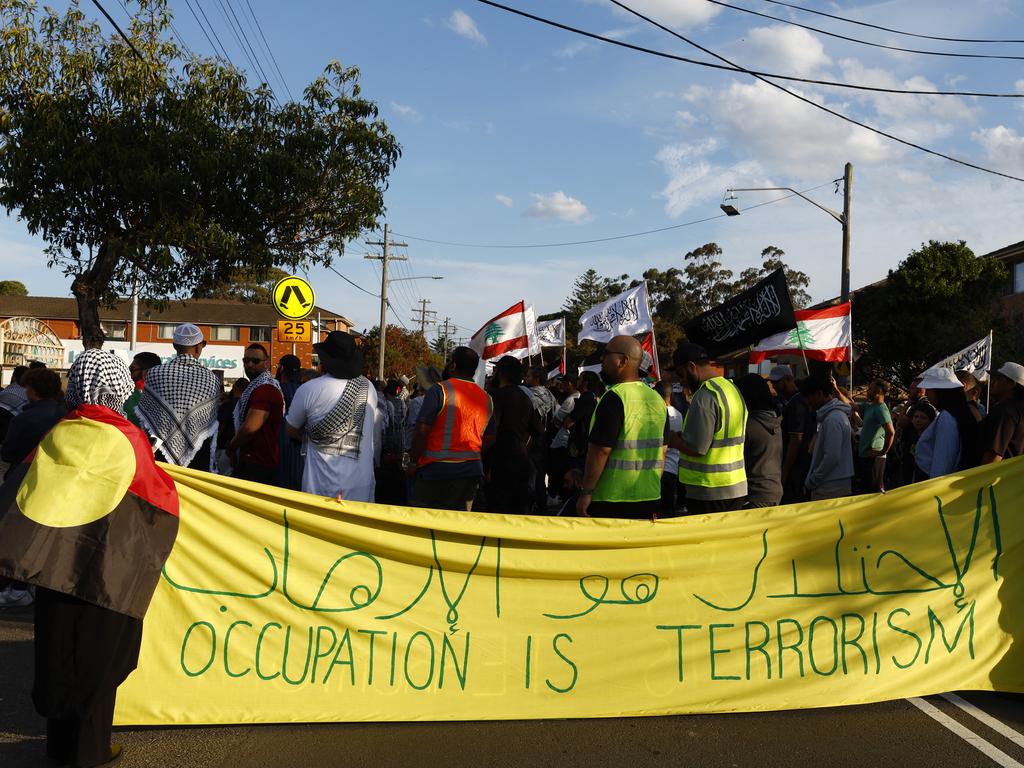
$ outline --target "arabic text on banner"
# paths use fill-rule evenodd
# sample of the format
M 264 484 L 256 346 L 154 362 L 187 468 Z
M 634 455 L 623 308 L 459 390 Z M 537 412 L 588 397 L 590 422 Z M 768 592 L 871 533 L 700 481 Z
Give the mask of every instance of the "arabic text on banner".
M 652 522 L 458 513 L 339 502 L 169 466 L 181 499 L 180 532 L 146 619 L 140 665 L 118 692 L 117 723 L 156 724 L 599 717 L 787 709 L 859 704 L 959 689 L 1024 691 L 1024 458 L 872 496 Z

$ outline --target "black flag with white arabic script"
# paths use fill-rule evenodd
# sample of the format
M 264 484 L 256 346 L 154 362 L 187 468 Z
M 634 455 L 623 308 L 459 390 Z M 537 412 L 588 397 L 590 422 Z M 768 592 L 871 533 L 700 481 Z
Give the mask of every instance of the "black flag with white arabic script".
M 794 311 L 784 271 L 781 267 L 754 285 L 690 321 L 684 328 L 687 337 L 690 341 L 704 346 L 710 356 L 722 355 L 748 347 L 774 334 L 790 330 L 796 326 Z

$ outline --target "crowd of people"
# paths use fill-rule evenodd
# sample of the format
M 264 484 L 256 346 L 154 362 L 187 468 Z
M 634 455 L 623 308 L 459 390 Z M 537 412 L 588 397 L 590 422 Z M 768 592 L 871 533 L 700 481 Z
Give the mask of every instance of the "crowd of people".
M 315 346 L 319 370 L 306 373 L 294 355 L 283 355 L 272 374 L 270 354 L 262 344 L 250 344 L 243 357 L 244 374 L 225 395 L 221 380 L 198 361 L 206 342 L 199 327 L 186 323 L 173 330 L 175 357 L 165 362 L 149 351 L 137 354 L 128 369 L 136 387 L 120 410 L 148 436 L 158 461 L 344 500 L 514 514 L 560 514 L 652 518 L 769 506 L 876 492 L 1019 455 L 1024 451 L 1024 366 L 1009 361 L 993 373 L 987 387 L 969 372 L 937 368 L 915 381 L 903 401 L 892 398 L 888 382 L 872 380 L 859 403 L 828 374 L 809 374 L 799 380 L 790 365 L 776 365 L 766 377 L 754 372 L 729 380 L 701 346 L 681 342 L 659 381 L 653 381 L 654 364 L 633 337 L 616 337 L 604 347 L 600 370 L 550 378 L 545 368 L 508 356 L 495 361 L 484 388 L 476 384 L 480 359 L 468 346 L 454 349 L 443 371 L 421 364 L 413 377 L 378 381 L 365 378 L 362 352 L 352 336 L 335 331 Z M 0 392 L 0 434 L 3 460 L 12 465 L 24 459 L 65 412 L 58 374 L 35 363 L 15 370 L 12 383 Z M 31 596 L 10 587 L 0 595 L 0 604 L 20 604 Z

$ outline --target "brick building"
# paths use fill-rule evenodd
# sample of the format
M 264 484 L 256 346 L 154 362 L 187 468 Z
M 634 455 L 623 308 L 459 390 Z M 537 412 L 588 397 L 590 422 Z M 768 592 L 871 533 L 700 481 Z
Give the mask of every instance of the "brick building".
M 242 362 L 243 351 L 249 343 L 258 342 L 267 347 L 275 364 L 285 354 L 297 354 L 304 368 L 314 368 L 317 362 L 311 342 L 295 343 L 279 341 L 277 329 L 278 316 L 272 305 L 217 299 L 191 299 L 186 302 L 174 301 L 161 308 L 139 301 L 136 352 L 151 351 L 165 358 L 175 355 L 171 339 L 174 326 L 186 322 L 196 323 L 209 342 L 200 361 L 213 370 L 221 370 L 228 380 L 243 375 Z M 66 297 L 0 296 L 0 322 L 13 317 L 37 318 L 50 328 L 64 347 L 63 367 L 67 367 L 82 350 L 76 299 Z M 132 302 L 125 299 L 111 308 L 100 307 L 101 324 L 107 337 L 104 347 L 114 350 L 127 360 L 130 356 Z M 350 333 L 354 323 L 343 315 L 318 307 L 306 319 L 314 322 L 313 340 L 318 341 L 317 320 L 321 338 L 334 329 Z M 0 365 L 8 368 L 19 361 L 9 359 L 0 361 Z

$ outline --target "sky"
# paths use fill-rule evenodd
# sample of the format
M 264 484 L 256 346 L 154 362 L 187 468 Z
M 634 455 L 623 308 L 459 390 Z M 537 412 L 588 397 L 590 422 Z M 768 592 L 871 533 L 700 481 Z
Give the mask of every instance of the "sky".
M 712 240 L 722 246 L 724 265 L 737 273 L 759 263 L 761 250 L 771 244 L 784 250 L 790 266 L 808 272 L 815 301 L 839 292 L 841 227 L 823 212 L 796 197 L 725 218 L 718 208 L 728 187 L 794 187 L 834 210 L 843 206 L 833 183 L 853 163 L 852 286 L 879 280 L 913 249 L 930 240 L 965 240 L 978 255 L 1024 239 L 1017 213 L 1024 203 L 1024 183 L 973 170 L 904 146 L 834 117 L 740 73 L 720 72 L 587 40 L 470 0 L 343 0 L 287 3 L 249 0 L 287 86 L 283 86 L 264 51 L 262 65 L 277 93 L 297 95 L 333 59 L 360 68 L 363 96 L 376 102 L 403 149 L 385 195 L 386 220 L 408 261 L 392 263 L 392 278 L 442 276 L 443 280 L 398 280 L 390 284 L 390 323 L 416 327 L 413 316 L 423 298 L 440 321 L 450 317 L 456 337 L 468 337 L 489 318 L 522 299 L 542 313 L 558 311 L 578 275 L 592 267 L 602 274 L 639 276 L 648 267 L 683 267 L 683 254 Z M 1024 94 L 1020 61 L 912 54 L 837 39 L 700 0 L 633 0 L 627 5 L 745 67 L 802 77 L 917 90 L 969 90 Z M 1024 176 L 1024 99 L 877 94 L 815 85 L 788 85 L 814 102 L 923 146 L 1011 175 Z M 892 0 L 885 2 L 794 0 L 797 5 L 902 31 L 955 38 L 1024 38 L 1024 4 L 1008 0 Z M 604 0 L 504 0 L 508 5 L 632 44 L 702 60 L 710 57 Z M 379 230 L 354 240 L 333 266 L 368 294 L 321 267 L 308 271 L 320 305 L 350 317 L 361 331 L 379 323 L 380 262 L 363 259 Z M 1024 57 L 1024 44 L 948 43 L 879 31 L 757 0 L 728 0 L 733 5 L 884 45 L 930 51 Z M 0 216 L 0 279 L 19 279 L 33 295 L 69 295 L 70 280 L 46 267 L 42 244 L 15 217 Z M 227 55 L 256 82 L 262 80 L 229 30 L 221 0 L 202 3 Z M 199 54 L 215 53 L 184 0 L 170 0 L 181 40 Z M 738 193 L 740 210 L 774 199 L 779 192 Z M 553 244 L 613 237 L 668 227 L 666 232 L 561 248 Z M 102 0 L 117 22 L 127 20 L 119 0 Z M 245 0 L 228 0 L 236 13 L 249 20 Z

